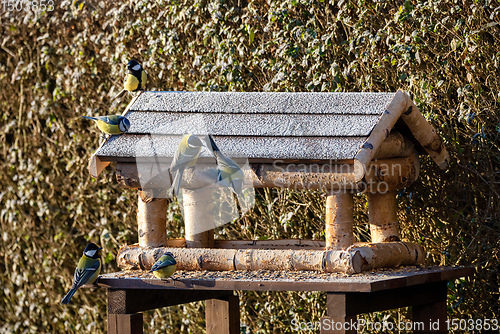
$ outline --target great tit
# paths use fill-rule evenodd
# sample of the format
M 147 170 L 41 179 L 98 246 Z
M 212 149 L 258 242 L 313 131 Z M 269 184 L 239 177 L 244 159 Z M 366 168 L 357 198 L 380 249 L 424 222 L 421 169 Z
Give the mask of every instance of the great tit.
M 149 272 L 154 274 L 158 278 L 162 279 L 166 279 L 173 275 L 176 269 L 176 265 L 177 263 L 173 256 L 172 252 L 167 252 L 160 257 L 158 261 L 156 261 Z
M 113 100 L 122 96 L 125 92 L 130 91 L 128 92 L 133 92 L 146 89 L 147 79 L 147 73 L 138 62 L 134 60 L 130 60 L 127 65 L 128 74 L 127 75 L 124 84 L 124 89 L 113 98 Z
M 102 116 L 94 117 L 82 116 L 82 118 L 89 119 L 95 121 L 99 129 L 103 132 L 110 135 L 116 135 L 121 134 L 128 131 L 130 127 L 130 121 L 126 117 L 118 115 L 109 115 L 107 116 Z
M 195 166 L 203 144 L 201 140 L 195 135 L 187 134 L 182 138 L 180 143 L 175 154 L 170 167 L 170 172 L 172 173 L 176 172 L 174 179 L 170 188 L 169 192 L 177 196 L 179 195 L 183 172 L 184 172 L 185 168 L 193 167 Z
M 75 268 L 74 279 L 73 284 L 71 289 L 64 297 L 61 302 L 63 304 L 68 304 L 75 293 L 79 287 L 86 284 L 90 284 L 94 283 L 99 275 L 102 266 L 100 257 L 99 253 L 100 247 L 93 243 L 89 243 L 86 247 L 81 258 L 78 263 L 76 270 Z
M 223 155 L 217 146 L 212 136 L 208 134 L 208 148 L 212 151 L 216 158 L 218 171 L 217 179 L 217 183 L 224 187 L 228 187 L 238 196 L 242 196 L 244 176 L 243 172 L 237 163 L 231 159 Z

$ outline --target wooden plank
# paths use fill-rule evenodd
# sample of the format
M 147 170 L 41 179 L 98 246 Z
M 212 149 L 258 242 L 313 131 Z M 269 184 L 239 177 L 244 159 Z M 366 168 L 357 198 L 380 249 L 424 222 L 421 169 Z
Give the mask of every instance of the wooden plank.
M 452 272 L 448 270 L 444 270 L 440 271 L 441 279 L 442 280 L 451 280 L 456 279 L 462 277 L 466 277 L 474 275 L 475 271 L 475 268 L 471 267 L 460 267 L 458 268 L 454 268 L 456 269 Z
M 237 295 L 229 295 L 223 298 L 206 300 L 206 334 L 240 334 L 240 320 L 239 299 Z
M 108 313 L 107 319 L 108 323 L 108 334 L 143 334 L 143 317 L 142 313 L 124 314 L 120 314 Z
M 327 282 L 319 280 L 291 281 L 251 280 L 246 279 L 230 280 L 198 279 L 177 279 L 176 281 L 168 280 L 150 279 L 128 278 L 111 278 L 101 277 L 98 284 L 101 288 L 116 289 L 139 289 L 170 290 L 174 291 L 185 290 L 205 291 L 214 290 L 234 290 L 257 291 L 353 291 L 370 292 L 372 283 L 368 280 L 353 284 L 352 282 Z
M 180 289 L 197 290 L 238 290 L 261 291 L 319 291 L 342 292 L 362 292 L 381 291 L 415 285 L 424 282 L 434 282 L 442 280 L 439 273 L 445 272 L 449 280 L 464 276 L 468 271 L 461 268 L 443 268 L 438 266 L 435 270 L 431 267 L 414 272 L 398 272 L 393 276 L 385 276 L 379 273 L 369 274 L 371 273 L 348 276 L 329 275 L 316 278 L 315 273 L 311 272 L 312 278 L 307 278 L 307 272 L 297 272 L 300 278 L 294 279 L 271 279 L 267 277 L 260 278 L 257 272 L 212 272 L 213 278 L 198 279 L 190 278 L 182 278 L 182 274 L 176 273 L 176 280 L 163 280 L 152 278 L 134 278 L 121 273 L 101 275 L 98 281 L 99 287 L 121 289 L 171 289 L 176 290 Z M 251 275 L 246 279 L 244 275 Z

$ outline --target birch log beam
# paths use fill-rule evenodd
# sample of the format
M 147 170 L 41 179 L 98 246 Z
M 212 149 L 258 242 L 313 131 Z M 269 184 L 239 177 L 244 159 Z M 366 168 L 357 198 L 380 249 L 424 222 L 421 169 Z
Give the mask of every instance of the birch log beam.
M 408 266 L 422 264 L 425 259 L 426 253 L 422 245 L 408 242 L 387 242 L 385 243 L 375 243 L 357 244 L 347 250 L 352 251 L 359 251 L 360 254 L 363 260 L 362 271 L 373 270 L 379 268 L 392 268 L 402 266 Z
M 369 164 L 363 179 L 358 182 L 354 182 L 354 165 L 350 163 L 336 164 L 332 162 L 323 162 L 304 164 L 295 163 L 255 164 L 250 164 L 250 169 L 245 170 L 245 178 L 251 182 L 255 188 L 273 187 L 286 188 L 298 190 L 309 190 L 326 189 L 338 192 L 342 190 L 365 191 L 367 187 L 371 189 L 377 189 L 379 183 L 392 189 L 398 189 L 409 186 L 418 176 L 419 159 L 417 155 L 411 154 L 406 157 L 386 158 L 373 161 Z M 165 196 L 165 190 L 171 186 L 170 179 L 167 170 L 158 174 L 144 172 L 156 169 L 141 165 L 142 172 L 138 172 L 136 165 L 131 163 L 117 163 L 116 169 L 117 181 L 123 188 L 138 188 L 146 191 L 154 197 Z M 188 170 L 184 171 L 182 188 L 197 189 L 212 185 L 216 182 L 210 178 L 210 172 L 214 169 L 201 164 L 194 170 Z M 145 184 L 140 180 L 148 180 Z
M 168 199 L 162 198 L 151 198 L 147 196 L 141 191 L 139 191 L 138 202 L 137 216 L 139 245 L 142 247 L 158 247 L 166 245 L 167 238 L 166 237 L 166 222 Z
M 239 270 L 310 270 L 328 272 L 341 272 L 349 274 L 358 273 L 364 270 L 372 270 L 378 268 L 396 267 L 402 265 L 415 265 L 423 262 L 425 254 L 421 245 L 405 242 L 390 242 L 386 243 L 354 245 L 345 250 L 279 250 L 245 249 L 165 248 L 143 249 L 137 245 L 123 246 L 119 251 L 117 257 L 117 264 L 121 269 L 130 270 L 148 270 L 167 250 L 173 254 L 177 262 L 177 270 L 207 270 L 216 271 Z
M 325 229 L 325 249 L 345 249 L 353 244 L 353 193 L 345 192 L 329 192 L 326 202 Z

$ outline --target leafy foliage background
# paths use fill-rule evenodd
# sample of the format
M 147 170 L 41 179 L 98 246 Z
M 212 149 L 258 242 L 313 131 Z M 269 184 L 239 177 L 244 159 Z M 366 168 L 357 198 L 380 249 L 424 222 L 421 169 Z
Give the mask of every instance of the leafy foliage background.
M 78 291 L 69 307 L 58 304 L 71 283 L 75 263 L 89 239 L 104 246 L 105 272 L 117 270 L 114 255 L 121 244 L 137 242 L 135 219 L 136 193 L 118 188 L 110 167 L 95 181 L 87 172 L 87 160 L 100 141 L 94 125 L 81 120 L 79 116 L 122 112 L 130 96 L 119 103 L 110 100 L 121 88 L 126 62 L 133 57 L 143 63 L 152 80 L 149 88 L 161 90 L 265 91 L 394 91 L 402 87 L 411 94 L 425 116 L 443 135 L 452 158 L 449 170 L 442 172 L 428 158 L 424 158 L 419 181 L 399 194 L 399 213 L 404 239 L 423 243 L 429 254 L 427 264 L 472 265 L 477 271 L 473 278 L 449 283 L 449 318 L 495 318 L 499 315 L 500 166 L 500 4 L 499 0 L 383 1 L 243 0 L 89 1 L 55 1 L 55 11 L 10 11 L 0 6 L 0 136 L 1 140 L 0 191 L 1 254 L 0 331 L 5 333 L 106 332 L 105 291 Z M 218 231 L 218 238 L 323 238 L 324 193 L 260 190 L 257 205 L 247 217 Z M 325 296 L 318 293 L 247 293 L 241 294 L 243 330 L 253 333 L 282 333 L 290 331 L 290 320 L 317 321 L 324 314 Z M 198 333 L 204 330 L 203 302 L 146 312 L 145 330 L 152 333 Z M 367 236 L 366 200 L 361 196 L 356 199 L 356 231 L 360 240 Z M 182 219 L 175 203 L 170 204 L 169 225 L 172 237 L 182 237 Z M 410 310 L 373 314 L 372 319 L 404 319 Z

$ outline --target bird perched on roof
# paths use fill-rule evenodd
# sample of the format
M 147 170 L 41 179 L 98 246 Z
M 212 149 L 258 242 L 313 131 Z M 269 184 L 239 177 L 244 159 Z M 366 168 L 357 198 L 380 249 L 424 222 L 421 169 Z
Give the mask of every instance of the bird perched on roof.
M 100 257 L 99 253 L 100 247 L 93 243 L 89 243 L 86 247 L 81 258 L 80 259 L 74 274 L 74 279 L 72 287 L 62 300 L 61 303 L 64 304 L 68 304 L 75 293 L 80 286 L 87 284 L 91 284 L 95 282 L 99 275 L 102 266 Z
M 96 117 L 82 116 L 82 118 L 89 119 L 95 121 L 99 129 L 103 132 L 110 135 L 116 135 L 121 134 L 127 132 L 130 127 L 130 121 L 126 117 L 118 115 L 109 115 L 107 116 L 100 116 Z
M 212 151 L 216 158 L 217 162 L 218 173 L 217 178 L 217 183 L 224 187 L 228 187 L 238 196 L 242 195 L 244 176 L 243 172 L 240 167 L 236 162 L 229 158 L 223 155 L 217 146 L 212 136 L 208 134 L 208 140 L 207 144 L 208 148 Z
M 138 62 L 134 60 L 130 60 L 127 65 L 128 74 L 127 75 L 124 84 L 124 89 L 113 98 L 113 100 L 118 98 L 128 91 L 129 92 L 133 92 L 146 89 L 147 79 L 147 73 Z
M 176 269 L 176 265 L 177 263 L 173 256 L 172 252 L 167 252 L 159 258 L 153 265 L 149 272 L 154 274 L 158 278 L 162 279 L 166 279 L 172 276 Z
M 176 172 L 174 179 L 168 193 L 172 193 L 177 196 L 179 195 L 182 178 L 183 173 L 186 168 L 194 167 L 195 166 L 203 145 L 203 143 L 196 135 L 188 134 L 182 138 L 180 143 L 175 154 L 170 167 L 170 172 L 172 173 Z

